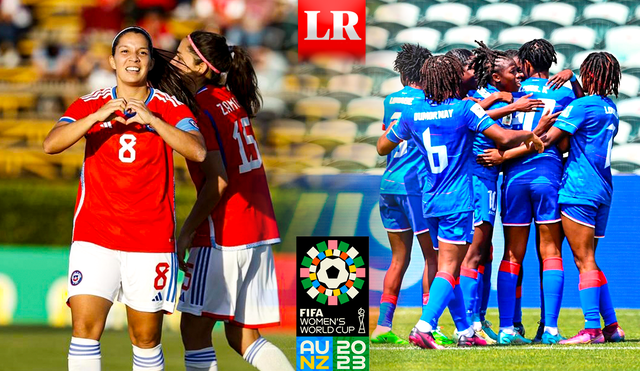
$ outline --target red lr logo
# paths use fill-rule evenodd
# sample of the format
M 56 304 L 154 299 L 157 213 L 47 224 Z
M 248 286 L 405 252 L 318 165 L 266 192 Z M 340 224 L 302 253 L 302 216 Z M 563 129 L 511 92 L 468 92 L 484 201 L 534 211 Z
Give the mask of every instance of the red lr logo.
M 304 60 L 316 54 L 329 55 L 339 57 L 349 57 L 364 60 L 366 49 L 365 37 L 366 31 L 366 0 L 298 0 L 298 46 L 299 60 Z

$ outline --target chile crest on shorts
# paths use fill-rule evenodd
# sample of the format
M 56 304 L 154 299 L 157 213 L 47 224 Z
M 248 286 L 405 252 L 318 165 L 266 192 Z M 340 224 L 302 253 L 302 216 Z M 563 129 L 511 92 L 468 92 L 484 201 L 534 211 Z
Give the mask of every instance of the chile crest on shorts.
M 70 279 L 70 281 L 71 285 L 76 286 L 82 281 L 83 276 L 81 272 L 82 271 L 76 270 L 71 274 Z
M 296 361 L 298 370 L 353 370 L 368 370 L 369 362 L 369 281 L 369 237 L 297 237 L 297 265 L 299 272 L 296 284 L 297 304 L 297 350 Z

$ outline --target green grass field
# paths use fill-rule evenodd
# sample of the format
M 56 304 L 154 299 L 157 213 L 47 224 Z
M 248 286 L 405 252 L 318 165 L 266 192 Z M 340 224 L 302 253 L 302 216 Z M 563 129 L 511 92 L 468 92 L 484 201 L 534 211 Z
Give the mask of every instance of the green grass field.
M 640 370 L 640 310 L 618 310 L 618 319 L 628 335 L 625 343 L 578 346 L 547 346 L 539 345 L 519 347 L 494 347 L 466 349 L 450 348 L 443 351 L 421 350 L 409 346 L 377 345 L 371 350 L 370 370 L 564 370 Z M 2 327 L 0 331 L 0 370 L 13 371 L 66 371 L 66 354 L 71 330 L 27 327 Z M 131 370 L 131 349 L 126 331 L 107 331 L 102 338 L 103 370 Z M 228 347 L 222 331 L 214 331 L 214 339 L 220 370 L 249 370 L 253 369 Z M 179 334 L 172 332 L 164 332 L 163 343 L 167 370 L 184 370 L 182 358 L 183 352 Z M 419 309 L 399 309 L 395 313 L 394 330 L 405 338 L 420 315 Z M 583 326 L 582 311 L 575 309 L 562 309 L 560 321 L 562 335 L 573 335 Z M 295 336 L 286 334 L 268 334 L 267 338 L 283 350 L 291 361 L 295 363 Z M 532 338 L 537 328 L 538 310 L 526 309 L 524 315 L 527 337 Z M 447 334 L 452 333 L 454 329 L 450 316 L 445 312 L 440 325 Z M 497 325 L 497 310 L 491 310 L 488 317 Z M 372 307 L 371 322 L 374 326 L 378 314 Z

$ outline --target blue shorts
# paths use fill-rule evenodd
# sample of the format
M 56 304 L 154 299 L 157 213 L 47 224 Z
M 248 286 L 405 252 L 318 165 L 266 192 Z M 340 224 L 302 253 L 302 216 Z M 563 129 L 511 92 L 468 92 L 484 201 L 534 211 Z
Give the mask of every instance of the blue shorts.
M 610 206 L 591 200 L 571 198 L 564 196 L 560 196 L 559 201 L 561 208 L 561 213 L 568 218 L 576 223 L 584 225 L 594 229 L 594 238 L 604 238 L 610 210 Z
M 410 195 L 380 194 L 380 212 L 383 225 L 388 232 L 400 232 L 413 230 L 415 235 L 421 234 L 429 231 L 427 224 L 422 212 L 422 196 L 418 195 Z
M 430 230 L 430 235 L 435 249 L 438 247 L 438 241 L 451 244 L 462 245 L 472 242 L 474 233 L 473 216 L 473 212 L 471 211 L 437 217 L 433 217 L 427 218 L 427 224 Z
M 561 222 L 560 212 L 558 202 L 558 195 L 559 187 L 554 185 L 539 183 L 527 184 L 511 183 L 503 186 L 501 201 L 501 213 L 503 226 L 530 226 L 532 219 L 538 224 L 547 224 Z
M 476 226 L 480 225 L 484 222 L 489 222 L 493 227 L 495 220 L 497 205 L 497 182 L 487 179 L 473 176 L 474 198 L 474 225 Z

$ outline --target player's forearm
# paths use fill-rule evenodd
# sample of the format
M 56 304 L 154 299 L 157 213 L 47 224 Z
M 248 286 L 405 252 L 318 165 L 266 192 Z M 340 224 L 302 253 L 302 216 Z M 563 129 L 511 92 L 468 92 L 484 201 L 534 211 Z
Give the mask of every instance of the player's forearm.
M 520 146 L 506 150 L 503 155 L 504 161 L 506 161 L 521 157 L 529 154 L 536 153 L 536 152 L 535 148 L 531 148 L 531 149 L 524 145 L 520 145 Z
M 488 110 L 491 106 L 500 100 L 495 94 L 491 94 L 486 98 L 482 100 L 478 103 L 484 110 Z
M 504 130 L 504 133 L 496 143 L 501 147 L 506 148 L 512 148 L 520 145 L 526 141 L 531 139 L 534 135 L 531 131 L 515 130 Z
M 186 132 L 169 124 L 157 117 L 155 117 L 152 126 L 167 144 L 182 156 L 191 161 L 198 162 L 203 162 L 206 155 L 206 149 L 204 140 L 199 132 Z
M 199 193 L 195 203 L 190 213 L 186 219 L 181 230 L 181 235 L 191 235 L 207 218 L 218 203 L 222 196 L 226 188 L 226 183 L 223 179 L 219 178 L 217 179 L 207 179 Z
M 576 98 L 579 98 L 584 97 L 584 92 L 581 85 L 577 79 L 574 80 L 576 81 L 571 81 L 571 83 L 572 89 Z
M 515 110 L 513 103 L 506 106 L 488 111 L 486 112 L 489 117 L 494 120 L 497 120 L 509 115 L 510 114 L 511 114 L 516 111 Z
M 44 152 L 48 154 L 56 154 L 62 152 L 80 140 L 91 128 L 97 121 L 92 114 L 84 118 L 73 122 L 55 126 L 48 134 L 43 143 Z

